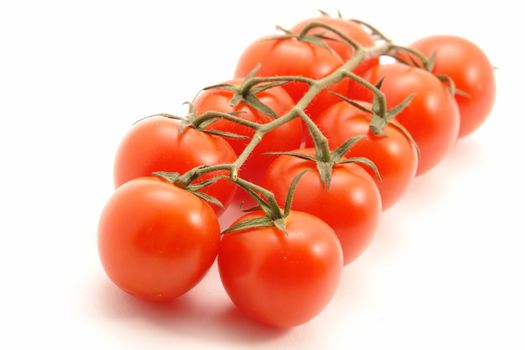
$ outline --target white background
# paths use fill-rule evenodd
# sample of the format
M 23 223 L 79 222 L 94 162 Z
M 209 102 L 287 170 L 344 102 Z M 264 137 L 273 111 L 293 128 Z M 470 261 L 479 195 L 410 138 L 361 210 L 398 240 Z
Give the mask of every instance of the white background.
M 225 2 L 135 1 L 13 1 L 0 3 L 0 134 L 1 170 L 0 311 L 1 329 L 0 348 L 148 349 L 248 348 L 297 349 L 422 349 L 481 348 L 524 349 L 524 276 L 525 257 L 523 139 L 523 45 L 517 34 L 525 32 L 519 18 L 520 10 L 503 2 L 463 2 L 455 0 L 434 2 L 378 1 Z M 309 324 L 286 331 L 269 330 L 247 320 L 234 309 L 221 286 L 215 265 L 200 285 L 171 305 L 158 306 L 137 301 L 111 285 L 100 265 L 95 244 L 99 212 L 112 191 L 112 161 L 118 142 L 136 119 L 158 112 L 185 113 L 181 103 L 192 98 L 199 88 L 231 78 L 238 55 L 252 40 L 272 32 L 275 24 L 289 27 L 321 8 L 331 12 L 338 8 L 347 16 L 368 20 L 403 45 L 433 33 L 451 33 L 470 38 L 485 50 L 497 69 L 497 103 L 488 121 L 476 133 L 460 141 L 446 159 L 431 172 L 415 180 L 404 199 L 384 214 L 374 242 L 361 258 L 344 270 L 340 286 L 330 305 Z

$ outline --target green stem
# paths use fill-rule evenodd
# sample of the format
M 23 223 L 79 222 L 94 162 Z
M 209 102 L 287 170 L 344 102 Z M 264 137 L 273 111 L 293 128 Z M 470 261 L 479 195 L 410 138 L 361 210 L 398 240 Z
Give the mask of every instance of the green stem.
M 239 169 L 244 163 L 255 148 L 260 142 L 265 134 L 267 133 L 266 128 L 264 128 L 265 125 L 255 131 L 254 135 L 246 147 L 233 164 L 232 171 L 231 175 L 234 180 L 237 178 Z
M 304 82 L 310 85 L 308 90 L 292 109 L 280 117 L 266 124 L 258 124 L 254 135 L 244 150 L 238 157 L 234 163 L 209 166 L 201 166 L 190 170 L 181 177 L 186 181 L 192 181 L 203 174 L 218 170 L 230 170 L 230 176 L 233 181 L 238 181 L 238 173 L 241 167 L 249 156 L 267 133 L 284 124 L 285 124 L 298 117 L 302 117 L 305 122 L 310 123 L 310 118 L 303 112 L 311 102 L 320 92 L 328 87 L 337 83 L 345 78 L 349 78 L 355 80 L 364 85 L 375 93 L 381 102 L 386 112 L 386 104 L 384 100 L 384 94 L 373 85 L 350 72 L 363 60 L 370 57 L 382 55 L 392 50 L 393 44 L 387 43 L 378 47 L 364 48 L 359 45 L 355 45 L 356 50 L 354 56 L 339 68 L 328 75 L 318 80 L 302 77 L 270 77 L 252 78 L 255 85 L 262 82 L 281 81 L 285 80 L 292 81 L 299 81 Z M 316 126 L 313 131 L 323 145 L 326 139 Z M 302 30 L 305 32 L 315 27 L 313 23 Z M 235 118 L 230 115 L 226 114 L 224 118 L 234 121 Z M 248 126 L 245 121 L 240 123 Z M 330 149 L 326 146 L 327 153 Z

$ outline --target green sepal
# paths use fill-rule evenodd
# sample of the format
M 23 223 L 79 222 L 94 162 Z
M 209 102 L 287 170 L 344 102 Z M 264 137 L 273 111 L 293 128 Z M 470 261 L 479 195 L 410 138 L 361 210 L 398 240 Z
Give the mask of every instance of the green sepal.
M 228 233 L 240 231 L 251 228 L 262 227 L 270 227 L 274 226 L 274 222 L 270 218 L 266 216 L 259 217 L 243 220 L 231 226 L 222 232 L 223 235 Z
M 428 58 L 426 63 L 425 61 L 425 70 L 432 72 L 436 62 L 436 58 L 437 52 L 435 51 L 434 50 Z
M 193 184 L 188 185 L 187 188 L 188 190 L 193 192 L 195 191 L 199 191 L 206 187 L 207 187 L 215 183 L 220 180 L 229 178 L 228 176 L 220 175 L 214 177 L 199 183 Z
M 282 155 L 293 156 L 301 159 L 313 161 L 317 161 L 316 160 L 314 157 L 304 154 L 298 152 L 288 151 L 284 151 L 282 152 L 265 152 L 264 155 L 276 155 L 280 156 Z
M 243 97 L 242 96 L 242 100 L 248 105 L 254 108 L 260 112 L 271 117 L 275 119 L 279 117 L 272 109 L 260 101 L 256 96 L 251 93 L 250 93 Z
M 182 175 L 177 172 L 172 172 L 160 171 L 156 171 L 158 172 L 153 172 L 152 175 L 160 177 L 171 183 L 176 183 L 179 178 Z
M 170 183 L 174 185 L 182 188 L 204 200 L 205 200 L 218 206 L 221 208 L 224 208 L 223 204 L 216 198 L 212 196 L 202 192 L 200 190 L 210 185 L 211 185 L 219 180 L 228 177 L 221 175 L 207 180 L 197 184 L 185 184 L 180 181 L 182 175 L 177 172 L 173 172 L 160 171 L 156 172 L 153 172 L 152 175 L 160 177 L 164 179 Z
M 349 104 L 366 113 L 372 113 L 372 110 L 368 109 L 359 103 L 353 100 L 349 99 L 349 98 L 334 91 L 328 91 L 328 93 L 332 94 L 338 97 Z
M 238 89 L 234 85 L 225 83 L 220 83 L 222 84 L 217 84 L 205 87 L 201 90 L 209 90 L 214 89 L 231 91 L 235 91 Z
M 299 181 L 304 174 L 309 171 L 309 169 L 305 169 L 300 173 L 296 176 L 295 176 L 290 185 L 290 187 L 288 191 L 285 203 L 284 212 L 284 217 L 288 216 L 290 212 L 296 188 Z M 280 229 L 284 232 L 286 230 Z
M 221 131 L 210 129 L 201 129 L 202 132 L 213 135 L 230 138 L 235 139 L 247 139 L 248 137 L 244 135 L 241 135 L 229 132 Z
M 295 34 L 289 30 L 286 29 L 279 25 L 276 25 L 275 29 L 284 33 L 289 36 L 294 37 L 295 37 Z
M 286 235 L 288 235 L 288 233 L 286 229 L 285 219 L 284 218 L 280 218 L 280 219 L 273 220 L 272 222 L 274 226 Z
M 256 193 L 254 190 L 247 186 L 241 181 L 234 182 L 238 185 L 250 195 L 257 203 L 260 208 L 265 214 L 267 217 L 272 218 L 275 214 L 275 210 L 271 208 L 271 207 L 260 194 Z
M 247 212 L 252 212 L 257 210 L 261 210 L 261 209 L 260 205 L 257 205 L 247 208 L 244 207 L 244 201 L 242 201 L 239 206 L 239 210 L 242 212 L 249 213 Z
M 300 38 L 300 40 L 304 42 L 310 43 L 317 46 L 321 47 L 328 50 L 333 54 L 333 52 L 323 39 L 318 35 L 306 35 Z
M 370 123 L 370 128 L 374 135 L 383 135 L 385 134 L 383 129 L 387 126 L 388 122 L 385 118 L 382 117 L 377 114 L 373 113 L 372 116 Z
M 418 62 L 413 56 L 413 55 L 409 53 L 408 55 L 410 62 L 409 66 L 410 65 L 411 65 L 417 68 L 423 69 L 422 63 Z
M 351 157 L 339 162 L 339 164 L 358 163 L 363 164 L 371 168 L 375 175 L 379 180 L 381 182 L 382 182 L 382 178 L 378 169 L 374 162 L 373 162 L 369 159 L 365 157 Z
M 399 104 L 392 108 L 393 109 L 388 110 L 386 118 L 388 122 L 394 118 L 406 108 L 411 102 L 415 96 L 415 94 L 412 94 L 407 97 Z
M 256 94 L 272 88 L 284 85 L 290 82 L 288 81 L 275 81 L 277 82 L 273 82 L 262 84 L 261 84 L 254 86 L 250 89 L 250 92 L 255 95 Z
M 332 162 L 326 162 L 317 160 L 316 163 L 317 168 L 323 187 L 329 189 L 331 184 L 331 176 L 334 163 Z
M 216 198 L 203 192 L 197 191 L 190 191 L 191 193 L 204 200 L 210 203 L 212 203 L 218 206 L 222 209 L 224 209 L 224 205 Z
M 332 152 L 332 161 L 335 163 L 339 163 L 339 162 L 345 155 L 351 147 L 365 137 L 364 135 L 358 135 L 360 136 L 356 136 L 352 137 L 339 146 L 337 149 Z

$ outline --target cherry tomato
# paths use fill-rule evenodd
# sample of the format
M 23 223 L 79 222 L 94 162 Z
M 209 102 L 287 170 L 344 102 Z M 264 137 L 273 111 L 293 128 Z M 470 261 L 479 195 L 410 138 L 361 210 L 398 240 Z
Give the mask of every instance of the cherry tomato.
M 110 279 L 123 290 L 139 298 L 154 301 L 168 301 L 188 291 L 202 279 L 215 259 L 220 241 L 220 230 L 216 215 L 207 203 L 191 193 L 162 180 L 154 178 L 138 178 L 123 185 L 116 190 L 104 208 L 100 220 L 98 234 L 99 255 L 103 266 Z
M 242 54 L 238 62 L 235 74 L 236 77 L 244 77 L 258 65 L 262 65 L 255 75 L 260 77 L 283 76 L 301 76 L 314 79 L 319 79 L 331 73 L 344 63 L 337 53 L 329 49 L 293 38 L 285 38 L 273 40 L 269 38 L 262 38 L 249 46 Z M 326 91 L 334 91 L 344 95 L 349 87 L 346 79 L 327 88 L 314 98 L 305 111 L 314 118 L 330 105 L 338 101 L 337 97 Z M 308 85 L 300 82 L 294 82 L 282 85 L 295 102 L 299 101 L 308 89 Z
M 324 309 L 336 290 L 342 270 L 342 255 L 339 243 L 332 229 L 320 219 L 306 213 L 291 211 L 286 220 L 287 235 L 274 227 L 259 227 L 224 234 L 220 243 L 218 258 L 218 265 L 222 283 L 234 304 L 249 317 L 272 326 L 285 328 L 300 325 L 311 319 Z M 237 221 L 263 216 L 262 212 L 253 212 L 242 217 Z
M 200 165 L 211 165 L 235 162 L 235 153 L 229 144 L 223 138 L 207 134 L 201 131 L 188 127 L 180 134 L 179 121 L 164 117 L 152 117 L 141 121 L 130 130 L 122 141 L 117 152 L 114 168 L 114 180 L 116 188 L 129 180 L 139 177 L 148 176 L 157 171 L 166 171 L 183 173 Z M 201 191 L 218 199 L 226 207 L 231 200 L 235 192 L 235 186 L 227 180 L 219 180 L 218 182 L 207 187 Z M 197 183 L 221 174 L 227 175 L 227 172 L 219 171 L 203 175 Z M 218 214 L 223 211 L 219 206 L 211 205 Z
M 333 169 L 331 184 L 329 189 L 324 188 L 314 161 L 304 160 L 296 157 L 283 155 L 278 157 L 269 167 L 263 182 L 265 187 L 273 192 L 279 204 L 284 205 L 289 188 L 295 176 L 306 170 L 310 170 L 303 175 L 297 186 L 293 202 L 292 209 L 309 213 L 320 218 L 333 228 L 342 246 L 345 266 L 355 259 L 365 250 L 371 240 L 376 229 L 381 211 L 381 198 L 375 182 L 369 174 L 355 163 L 335 165 Z M 305 149 L 296 151 L 310 155 L 314 155 L 314 149 Z
M 374 41 L 370 35 L 357 23 L 347 20 L 326 16 L 311 18 L 303 21 L 294 26 L 291 31 L 298 35 L 308 24 L 315 23 L 320 23 L 325 24 L 339 31 L 346 36 L 365 47 L 370 47 L 375 45 Z M 313 34 L 321 34 L 334 40 L 325 40 L 326 44 L 338 54 L 345 62 L 349 60 L 353 57 L 355 50 L 352 46 L 344 42 L 338 35 L 323 28 L 316 28 L 307 32 Z M 358 75 L 361 75 L 370 68 L 379 64 L 379 58 L 375 57 L 370 59 L 364 60 L 352 71 Z M 349 92 L 356 88 L 356 82 L 349 79 Z
M 328 139 L 331 148 L 335 149 L 350 138 L 355 136 L 364 135 L 364 138 L 352 146 L 346 156 L 351 157 L 365 157 L 374 162 L 379 171 L 382 181 L 374 174 L 373 170 L 366 166 L 362 166 L 374 179 L 381 195 L 382 209 L 386 210 L 399 200 L 415 175 L 418 163 L 417 152 L 407 136 L 394 126 L 390 124 L 383 129 L 385 135 L 376 135 L 370 129 L 369 124 L 371 119 L 370 115 L 343 101 L 328 108 L 318 119 L 319 128 Z M 364 107 L 370 109 L 371 105 L 365 102 L 360 102 Z M 307 141 L 307 146 L 314 146 L 310 137 Z
M 243 178 L 257 183 L 263 175 L 266 168 L 274 157 L 263 154 L 267 152 L 280 151 L 287 151 L 298 148 L 301 143 L 303 133 L 302 128 L 302 123 L 300 119 L 295 119 L 279 127 L 266 134 L 242 167 L 240 173 Z M 197 114 L 201 114 L 208 111 L 215 111 L 228 113 L 242 111 L 237 117 L 261 124 L 271 122 L 273 118 L 242 102 L 233 107 L 229 103 L 234 96 L 233 92 L 216 89 L 202 91 L 194 102 Z M 224 138 L 230 143 L 236 154 L 240 155 L 254 135 L 254 130 L 250 128 L 228 120 L 222 119 L 213 123 L 208 129 L 229 132 L 248 137 L 247 139 Z M 293 108 L 295 104 L 283 88 L 275 87 L 255 94 L 260 101 L 274 111 L 276 115 L 281 116 Z M 242 80 L 237 80 L 229 83 L 238 87 Z
M 495 80 L 492 66 L 483 51 L 473 43 L 465 39 L 455 36 L 440 35 L 442 36 L 433 36 L 421 39 L 410 46 L 429 56 L 436 51 L 436 60 L 433 70 L 434 74 L 448 75 L 454 82 L 456 87 L 469 95 L 456 94 L 455 98 L 458 104 L 461 118 L 459 136 L 465 136 L 479 127 L 489 115 L 495 99 Z
M 395 119 L 401 123 L 409 132 L 419 147 L 420 153 L 417 175 L 421 175 L 435 166 L 447 153 L 455 143 L 458 135 L 460 122 L 458 106 L 448 89 L 432 74 L 424 70 L 399 63 L 394 63 L 375 67 L 366 72 L 366 77 L 371 83 L 376 84 L 384 78 L 381 90 L 386 96 L 388 108 L 396 106 L 409 96 L 414 95 L 413 100 Z M 360 95 L 359 99 L 369 99 L 370 95 Z

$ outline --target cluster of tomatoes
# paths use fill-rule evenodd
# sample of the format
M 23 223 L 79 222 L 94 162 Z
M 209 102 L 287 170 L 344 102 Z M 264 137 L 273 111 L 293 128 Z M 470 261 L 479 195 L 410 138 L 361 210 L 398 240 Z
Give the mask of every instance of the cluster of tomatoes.
M 361 22 L 323 16 L 303 21 L 280 36 L 266 37 L 252 43 L 239 58 L 234 79 L 203 90 L 192 103 L 188 119 L 163 115 L 142 119 L 126 135 L 117 152 L 114 173 L 116 190 L 103 210 L 99 226 L 99 254 L 108 276 L 123 290 L 147 301 L 169 301 L 187 292 L 201 280 L 217 257 L 221 280 L 233 303 L 245 314 L 264 323 L 280 327 L 296 326 L 310 320 L 326 306 L 337 287 L 343 267 L 358 257 L 368 245 L 375 231 L 381 212 L 397 202 L 414 177 L 431 169 L 446 155 L 458 138 L 470 133 L 480 126 L 490 112 L 495 96 L 493 69 L 483 52 L 471 42 L 455 36 L 435 36 L 422 39 L 408 47 L 396 46 L 376 29 Z M 218 219 L 224 209 L 247 194 L 257 203 L 221 235 Z M 358 49 L 362 57 L 350 74 L 323 88 L 314 96 L 307 96 L 316 82 L 341 70 L 342 65 L 358 55 Z M 233 166 L 255 136 L 259 138 L 239 170 Z M 285 116 L 288 121 L 266 131 L 262 127 Z M 393 56 L 397 63 L 380 64 L 379 55 Z

